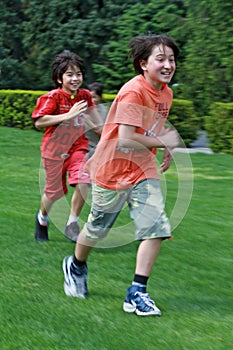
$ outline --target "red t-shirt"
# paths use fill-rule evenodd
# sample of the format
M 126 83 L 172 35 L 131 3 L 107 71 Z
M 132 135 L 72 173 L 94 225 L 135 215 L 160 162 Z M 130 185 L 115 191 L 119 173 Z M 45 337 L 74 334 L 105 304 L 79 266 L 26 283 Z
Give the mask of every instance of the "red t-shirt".
M 135 126 L 137 132 L 143 134 L 154 125 L 156 125 L 154 132 L 159 133 L 167 119 L 172 102 L 172 90 L 165 84 L 160 92 L 156 90 L 146 81 L 143 75 L 138 75 L 125 84 L 120 90 L 111 107 L 98 145 L 94 154 L 87 163 L 87 169 L 90 173 L 93 182 L 104 188 L 116 190 L 130 187 L 147 178 L 158 178 L 155 162 L 155 149 L 134 150 L 130 149 L 119 149 L 118 144 L 118 129 L 120 124 Z
M 88 140 L 85 135 L 85 130 L 84 121 L 85 115 L 82 114 L 71 120 L 63 122 L 60 124 L 47 127 L 44 132 L 41 149 L 43 157 L 51 159 L 61 159 L 61 156 L 79 150 L 83 150 L 88 151 Z M 76 102 L 83 100 L 87 101 L 88 107 L 95 107 L 89 90 L 83 89 L 79 89 L 77 94 L 72 99 L 70 94 L 67 93 L 60 88 L 58 88 L 38 98 L 36 106 L 32 114 L 33 121 L 46 115 L 55 115 L 67 113 Z

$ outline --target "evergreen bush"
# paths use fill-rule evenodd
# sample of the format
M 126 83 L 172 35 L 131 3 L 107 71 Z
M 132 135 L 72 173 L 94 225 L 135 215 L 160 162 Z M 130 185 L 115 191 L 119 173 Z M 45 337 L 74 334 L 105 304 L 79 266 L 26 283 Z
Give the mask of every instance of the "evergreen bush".
M 22 129 L 34 129 L 34 124 L 31 118 L 32 112 L 36 104 L 37 98 L 46 93 L 46 91 L 16 90 L 0 90 L 0 125 L 3 126 L 14 127 Z M 209 115 L 205 117 L 205 128 L 208 134 L 208 138 L 210 142 L 209 147 L 215 152 L 233 153 L 233 103 L 225 103 L 217 102 L 212 104 Z M 181 136 L 186 146 L 188 147 L 192 141 L 196 140 L 200 127 L 200 123 L 199 119 L 196 115 L 192 101 L 178 99 L 174 99 L 169 117 L 169 121 L 177 130 Z M 116 95 L 113 94 L 103 94 L 104 102 L 110 105 Z
M 211 106 L 209 115 L 205 117 L 205 128 L 208 134 L 209 141 L 210 141 L 209 145 L 211 149 L 215 152 L 220 152 L 233 154 L 233 103 L 229 103 L 215 102 Z
M 200 128 L 200 123 L 198 118 L 196 115 L 193 104 L 191 101 L 179 99 L 173 99 L 173 101 L 169 116 L 169 122 L 176 128 L 183 140 L 186 146 L 189 146 L 192 141 L 196 140 L 197 136 L 197 133 Z

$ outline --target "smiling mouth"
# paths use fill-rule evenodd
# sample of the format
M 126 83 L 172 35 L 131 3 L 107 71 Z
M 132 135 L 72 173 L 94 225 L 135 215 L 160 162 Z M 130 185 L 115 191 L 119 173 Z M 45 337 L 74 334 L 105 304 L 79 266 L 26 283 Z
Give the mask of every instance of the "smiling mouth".
M 71 87 L 75 89 L 80 85 L 77 83 L 74 84 L 71 84 Z
M 161 72 L 162 75 L 166 76 L 170 76 L 171 74 L 171 72 Z

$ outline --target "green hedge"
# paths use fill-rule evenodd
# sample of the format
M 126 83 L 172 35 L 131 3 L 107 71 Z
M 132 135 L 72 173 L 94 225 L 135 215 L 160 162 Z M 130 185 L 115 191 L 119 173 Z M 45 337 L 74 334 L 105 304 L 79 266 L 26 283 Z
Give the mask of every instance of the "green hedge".
M 15 127 L 23 129 L 31 129 L 35 127 L 31 119 L 31 115 L 36 103 L 37 98 L 47 91 L 36 91 L 14 90 L 0 90 L 0 125 L 4 126 Z M 196 119 L 192 102 L 184 100 L 178 100 L 174 99 L 169 119 L 170 123 L 178 130 L 186 145 L 189 145 L 190 142 L 196 139 L 198 127 L 197 119 Z M 103 96 L 104 102 L 111 103 L 116 95 L 112 94 L 104 94 Z
M 226 103 L 216 102 L 211 105 L 210 111 L 209 115 L 205 117 L 205 128 L 208 134 L 209 141 L 209 145 L 212 150 L 217 153 L 221 152 L 233 154 L 233 103 Z
M 3 126 L 14 127 L 22 129 L 34 129 L 34 124 L 31 118 L 32 112 L 36 104 L 37 98 L 48 92 L 46 91 L 8 90 L 0 90 L 0 125 Z M 104 99 L 106 102 L 114 100 L 115 95 L 109 94 L 104 94 Z
M 169 122 L 176 128 L 183 140 L 186 146 L 189 146 L 192 141 L 196 140 L 197 136 L 197 133 L 200 128 L 200 125 L 199 120 L 196 115 L 192 101 L 185 100 L 179 99 L 173 99 L 172 107 L 170 111 L 169 118 Z
M 30 129 L 34 128 L 34 124 L 32 121 L 31 116 L 32 112 L 35 107 L 36 101 L 38 97 L 45 93 L 44 91 L 37 91 L 15 90 L 0 90 L 0 125 L 3 126 L 14 127 L 22 129 Z

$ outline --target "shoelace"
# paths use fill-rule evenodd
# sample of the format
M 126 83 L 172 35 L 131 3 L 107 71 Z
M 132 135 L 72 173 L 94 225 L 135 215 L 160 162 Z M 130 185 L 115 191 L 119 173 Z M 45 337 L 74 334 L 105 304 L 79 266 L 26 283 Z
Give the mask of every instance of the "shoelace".
M 155 305 L 154 301 L 150 299 L 150 297 L 148 293 L 137 292 L 137 293 L 142 299 L 144 301 L 146 305 L 154 307 L 153 306 Z

